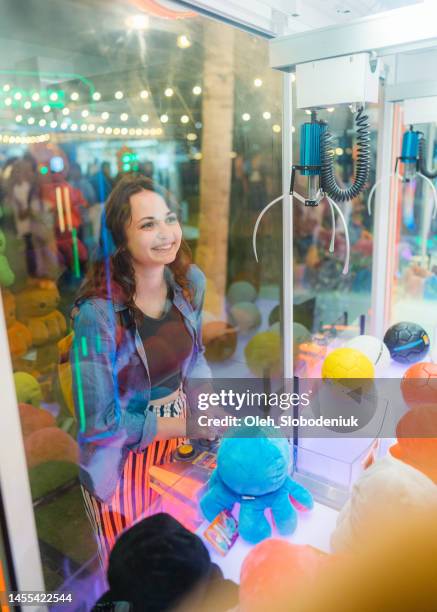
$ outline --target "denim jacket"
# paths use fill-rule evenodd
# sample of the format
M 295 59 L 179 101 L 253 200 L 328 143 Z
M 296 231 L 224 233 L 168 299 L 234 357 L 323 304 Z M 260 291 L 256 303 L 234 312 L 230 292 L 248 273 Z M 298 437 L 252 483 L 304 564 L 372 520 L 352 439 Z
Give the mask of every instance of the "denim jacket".
M 102 501 L 108 502 L 114 493 L 127 456 L 130 450 L 141 452 L 153 441 L 157 431 L 157 420 L 154 413 L 147 410 L 151 388 L 147 359 L 142 341 L 135 325 L 129 326 L 120 325 L 121 313 L 128 310 L 123 303 L 100 297 L 85 300 L 73 314 L 74 339 L 70 360 L 72 365 L 74 402 L 79 425 L 80 479 L 89 492 Z M 197 266 L 191 265 L 188 278 L 194 291 L 194 306 L 187 300 L 169 268 L 165 268 L 166 279 L 173 290 L 173 302 L 182 314 L 187 328 L 193 340 L 193 350 L 182 366 L 182 378 L 202 379 L 212 377 L 205 358 L 201 335 L 201 317 L 205 288 L 205 276 Z

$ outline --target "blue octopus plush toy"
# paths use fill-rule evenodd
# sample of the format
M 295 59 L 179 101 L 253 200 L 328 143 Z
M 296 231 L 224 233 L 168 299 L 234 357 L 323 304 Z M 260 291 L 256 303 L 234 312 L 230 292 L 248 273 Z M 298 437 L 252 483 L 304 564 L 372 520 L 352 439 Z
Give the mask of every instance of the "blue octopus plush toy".
M 211 521 L 224 509 L 231 511 L 236 502 L 240 504 L 239 525 L 239 532 L 242 538 L 251 543 L 258 543 L 271 535 L 271 528 L 264 511 L 270 509 L 278 532 L 282 535 L 292 534 L 297 524 L 297 514 L 290 500 L 290 496 L 300 505 L 308 509 L 313 508 L 313 499 L 308 490 L 291 479 L 289 473 L 291 466 L 290 449 L 288 441 L 283 438 L 268 438 L 261 431 L 246 438 L 230 437 L 222 440 L 217 457 L 217 466 L 210 478 L 207 491 L 200 501 L 201 510 L 207 519 Z

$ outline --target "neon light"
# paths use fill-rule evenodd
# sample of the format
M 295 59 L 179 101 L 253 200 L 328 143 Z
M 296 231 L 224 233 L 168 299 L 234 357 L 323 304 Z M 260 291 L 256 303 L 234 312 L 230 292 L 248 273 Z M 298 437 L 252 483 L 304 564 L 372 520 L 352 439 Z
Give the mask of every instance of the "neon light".
M 75 340 L 73 343 L 74 356 L 76 381 L 77 399 L 79 411 L 79 428 L 81 433 L 85 432 L 86 423 L 83 392 L 82 380 L 79 363 L 79 355 L 78 344 Z
M 101 338 L 100 334 L 97 333 L 96 336 L 95 341 L 96 339 L 96 352 L 99 354 L 101 354 L 102 350 L 101 342 Z
M 61 233 L 65 233 L 65 225 L 63 209 L 61 188 L 57 186 L 55 190 L 56 198 L 57 209 L 58 215 L 59 225 Z
M 70 231 L 72 231 L 72 216 L 71 211 L 70 194 L 69 189 L 68 187 L 64 187 L 64 196 L 65 206 L 66 212 L 67 226 Z
M 73 253 L 74 273 L 76 277 L 76 278 L 80 278 L 80 267 L 79 256 L 78 247 L 77 236 L 77 232 L 76 228 L 72 228 L 72 241 Z
M 88 355 L 87 339 L 86 336 L 82 336 L 81 339 L 81 343 L 82 355 L 85 357 L 89 356 Z

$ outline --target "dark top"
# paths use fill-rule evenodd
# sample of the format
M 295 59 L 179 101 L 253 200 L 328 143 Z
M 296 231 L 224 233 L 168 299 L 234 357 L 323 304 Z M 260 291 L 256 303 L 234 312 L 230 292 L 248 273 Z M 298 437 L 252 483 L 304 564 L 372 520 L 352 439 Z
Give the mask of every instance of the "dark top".
M 158 399 L 172 393 L 180 386 L 182 379 L 182 366 L 193 350 L 193 341 L 184 323 L 182 315 L 172 302 L 172 294 L 169 294 L 163 315 L 159 318 L 153 318 L 143 314 L 143 319 L 138 328 L 145 350 L 151 381 L 151 399 Z

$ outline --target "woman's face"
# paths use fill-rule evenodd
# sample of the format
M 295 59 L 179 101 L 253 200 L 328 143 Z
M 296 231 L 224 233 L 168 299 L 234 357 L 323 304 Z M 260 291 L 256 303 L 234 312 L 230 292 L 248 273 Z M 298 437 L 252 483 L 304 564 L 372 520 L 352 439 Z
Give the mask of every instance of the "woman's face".
M 172 263 L 175 259 L 182 240 L 182 230 L 175 212 L 170 211 L 164 199 L 157 193 L 148 190 L 144 190 L 130 197 L 131 215 L 131 221 L 127 224 L 125 229 L 127 241 L 127 247 L 135 263 L 144 266 L 164 265 Z

